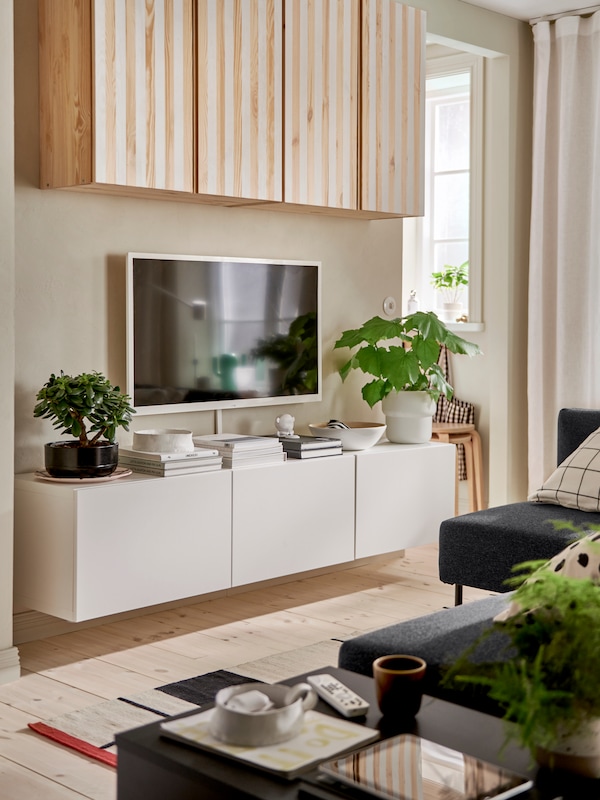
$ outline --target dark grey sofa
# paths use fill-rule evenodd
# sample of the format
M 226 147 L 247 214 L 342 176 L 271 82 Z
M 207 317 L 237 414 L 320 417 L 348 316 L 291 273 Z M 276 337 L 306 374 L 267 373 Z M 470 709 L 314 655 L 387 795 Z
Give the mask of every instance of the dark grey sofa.
M 443 521 L 439 533 L 439 576 L 443 582 L 455 585 L 455 604 L 461 604 L 463 585 L 496 592 L 509 591 L 505 581 L 512 575 L 512 566 L 528 560 L 551 558 L 563 549 L 574 536 L 570 530 L 556 530 L 552 521 L 567 521 L 581 527 L 591 524 L 600 524 L 600 513 L 592 513 L 549 504 L 519 502 L 462 515 Z M 557 460 L 558 465 L 578 447 L 587 436 L 600 427 L 600 410 L 570 408 L 561 410 L 558 417 Z
M 444 687 L 440 682 L 444 668 L 452 663 L 486 630 L 492 627 L 493 617 L 511 602 L 505 580 L 511 576 L 513 565 L 532 559 L 549 559 L 562 550 L 574 537 L 573 531 L 555 529 L 551 520 L 565 520 L 582 527 L 591 524 L 600 524 L 600 513 L 591 513 L 550 505 L 522 502 L 472 513 L 444 521 L 440 531 L 440 579 L 459 586 L 456 606 L 364 634 L 342 643 L 338 659 L 338 666 L 367 675 L 372 675 L 372 661 L 379 656 L 392 653 L 409 653 L 423 657 L 428 663 L 425 693 L 495 714 L 501 714 L 496 704 L 487 697 L 485 690 L 474 688 L 457 691 Z M 562 462 L 591 433 L 600 427 L 600 411 L 584 409 L 562 409 L 558 419 L 558 463 Z M 472 655 L 473 660 L 496 660 L 510 657 L 506 639 L 500 631 L 494 631 Z M 462 584 L 501 593 L 462 605 Z
M 497 705 L 488 699 L 485 691 L 475 688 L 454 690 L 441 686 L 441 678 L 445 666 L 450 664 L 486 630 L 491 627 L 493 617 L 508 606 L 510 595 L 504 594 L 485 598 L 452 608 L 446 609 L 357 636 L 342 643 L 338 657 L 338 666 L 372 677 L 372 662 L 379 656 L 392 653 L 406 653 L 421 656 L 428 664 L 424 687 L 427 694 L 492 713 L 499 714 Z M 472 659 L 476 661 L 496 660 L 508 657 L 507 640 L 498 632 L 493 632 L 473 654 Z

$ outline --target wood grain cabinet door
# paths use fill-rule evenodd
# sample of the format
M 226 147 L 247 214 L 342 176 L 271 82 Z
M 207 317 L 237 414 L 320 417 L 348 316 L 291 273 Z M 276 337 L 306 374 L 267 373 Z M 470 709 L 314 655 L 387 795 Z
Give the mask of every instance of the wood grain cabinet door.
M 40 80 L 40 184 L 42 188 L 94 185 L 128 186 L 193 192 L 194 185 L 194 135 L 193 0 L 39 0 Z
M 254 200 L 282 201 L 282 80 L 283 0 L 197 0 L 198 45 L 197 49 L 198 193 Z
M 102 183 L 193 192 L 194 175 L 194 126 L 193 15 L 192 0 L 93 0 L 94 55 L 93 68 L 94 94 L 95 182 Z
M 358 137 L 358 80 L 359 0 L 285 0 L 285 78 L 284 101 L 285 112 L 284 181 L 284 200 L 289 203 L 348 209 L 357 209 Z
M 426 27 L 424 11 L 400 4 L 394 0 L 362 0 L 361 123 L 361 210 L 384 212 L 417 217 L 424 214 L 424 161 L 425 39 Z

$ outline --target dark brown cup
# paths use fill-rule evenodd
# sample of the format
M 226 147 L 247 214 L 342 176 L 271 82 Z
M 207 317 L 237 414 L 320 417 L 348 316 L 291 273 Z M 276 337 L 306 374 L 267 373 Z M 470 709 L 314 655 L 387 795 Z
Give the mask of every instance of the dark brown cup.
M 383 715 L 393 716 L 397 718 L 410 719 L 414 717 L 420 709 L 423 692 L 423 679 L 425 675 L 427 666 L 425 660 L 417 656 L 400 654 L 393 654 L 380 657 L 373 662 L 373 674 L 378 705 Z

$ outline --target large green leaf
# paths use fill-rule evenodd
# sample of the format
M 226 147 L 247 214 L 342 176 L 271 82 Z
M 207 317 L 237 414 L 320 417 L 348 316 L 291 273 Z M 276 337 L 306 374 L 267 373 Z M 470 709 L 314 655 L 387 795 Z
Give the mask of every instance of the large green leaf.
M 339 371 L 344 380 L 352 369 L 358 369 L 376 379 L 363 388 L 363 397 L 372 405 L 392 390 L 427 391 L 436 402 L 441 393 L 450 398 L 453 392 L 437 362 L 442 345 L 446 345 L 450 352 L 472 356 L 480 353 L 479 347 L 450 331 L 433 312 L 419 312 L 402 318 L 387 320 L 377 316 L 364 323 L 360 328 L 344 331 L 333 347 L 359 348 Z M 398 342 L 405 342 L 410 346 L 403 348 Z

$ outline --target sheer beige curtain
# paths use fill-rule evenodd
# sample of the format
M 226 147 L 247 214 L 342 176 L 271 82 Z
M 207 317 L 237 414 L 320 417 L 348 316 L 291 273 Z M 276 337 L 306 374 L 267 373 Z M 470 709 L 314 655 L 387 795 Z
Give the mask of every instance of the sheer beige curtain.
M 535 47 L 533 171 L 529 293 L 528 390 L 529 418 L 529 490 L 537 489 L 556 465 L 556 422 L 559 409 L 567 406 L 600 408 L 600 10 L 588 16 L 566 16 L 551 22 L 541 21 L 533 25 Z

